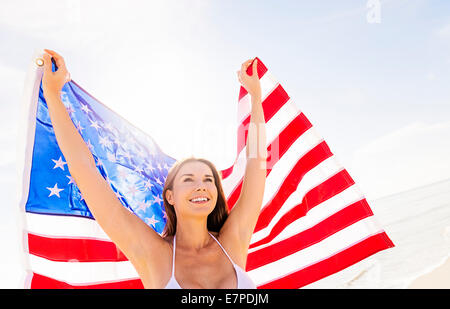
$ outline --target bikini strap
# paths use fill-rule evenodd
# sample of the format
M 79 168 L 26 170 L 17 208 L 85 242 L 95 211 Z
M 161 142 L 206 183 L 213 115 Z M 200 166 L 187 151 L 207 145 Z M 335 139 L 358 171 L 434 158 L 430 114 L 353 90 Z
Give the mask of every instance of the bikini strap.
M 218 244 L 226 255 L 230 261 L 233 265 L 235 264 L 226 251 L 217 239 L 209 232 L 208 232 L 211 236 Z
M 174 276 L 175 272 L 175 258 L 176 242 L 176 235 L 174 235 L 173 242 L 173 251 L 172 268 L 172 277 Z

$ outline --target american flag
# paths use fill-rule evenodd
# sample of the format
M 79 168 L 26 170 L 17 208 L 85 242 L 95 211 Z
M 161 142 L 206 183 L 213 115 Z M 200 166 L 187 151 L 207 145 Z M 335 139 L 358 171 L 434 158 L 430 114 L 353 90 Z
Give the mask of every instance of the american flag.
M 267 135 L 268 163 L 266 188 L 260 216 L 251 241 L 246 269 L 259 288 L 299 288 L 339 271 L 379 251 L 393 246 L 391 241 L 375 220 L 368 204 L 347 172 L 339 163 L 303 113 L 301 113 L 278 82 L 272 77 L 262 62 L 258 59 L 258 73 L 260 77 Z M 49 116 L 41 85 L 42 68 L 32 63 L 25 86 L 24 99 L 23 165 L 20 171 L 21 192 L 19 202 L 23 220 L 23 244 L 26 274 L 25 288 L 143 288 L 142 284 L 133 266 L 97 224 L 70 174 L 64 157 L 58 146 Z M 63 87 L 61 98 L 74 124 L 93 154 L 98 170 L 114 191 L 124 207 L 138 216 L 160 235 L 165 225 L 166 219 L 161 193 L 168 170 L 176 160 L 163 152 L 152 138 L 137 128 L 89 94 L 73 80 Z M 221 171 L 224 189 L 231 210 L 239 195 L 245 168 L 245 147 L 250 115 L 250 97 L 241 86 L 238 103 L 238 153 L 234 164 L 229 168 Z

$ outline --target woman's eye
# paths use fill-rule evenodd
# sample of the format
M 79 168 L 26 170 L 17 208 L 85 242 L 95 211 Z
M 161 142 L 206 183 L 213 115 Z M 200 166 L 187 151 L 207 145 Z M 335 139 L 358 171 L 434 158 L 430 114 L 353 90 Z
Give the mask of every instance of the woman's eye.
M 189 178 L 185 178 L 184 181 L 189 181 L 187 180 L 191 181 L 193 179 Z M 212 182 L 212 179 L 211 178 L 207 178 L 206 181 L 208 181 Z

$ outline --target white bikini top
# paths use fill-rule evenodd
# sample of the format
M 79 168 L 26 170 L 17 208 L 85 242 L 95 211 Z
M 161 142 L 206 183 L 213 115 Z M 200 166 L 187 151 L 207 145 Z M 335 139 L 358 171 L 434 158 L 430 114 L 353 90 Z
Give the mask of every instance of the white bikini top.
M 232 264 L 235 270 L 237 278 L 237 289 L 256 289 L 256 286 L 252 280 L 246 272 L 239 266 L 233 262 L 225 250 L 221 245 L 217 239 L 210 233 L 208 234 L 217 242 L 224 252 Z M 164 289 L 182 289 L 175 278 L 175 264 L 176 234 L 173 240 L 173 253 L 172 270 L 172 274 L 170 279 L 168 283 Z

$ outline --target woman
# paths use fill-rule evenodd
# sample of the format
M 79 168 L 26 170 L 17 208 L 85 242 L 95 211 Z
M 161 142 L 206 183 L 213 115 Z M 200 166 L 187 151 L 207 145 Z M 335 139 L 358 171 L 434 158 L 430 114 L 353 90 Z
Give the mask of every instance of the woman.
M 240 196 L 229 214 L 219 174 L 213 164 L 207 160 L 191 158 L 176 163 L 170 170 L 166 179 L 163 192 L 164 205 L 168 218 L 164 232 L 162 237 L 135 215 L 123 207 L 113 191 L 97 169 L 92 154 L 73 124 L 60 98 L 61 88 L 71 79 L 62 56 L 53 51 L 45 49 L 44 60 L 43 90 L 58 144 L 67 162 L 70 172 L 95 219 L 109 237 L 127 257 L 136 269 L 145 288 L 252 288 L 256 287 L 244 270 L 251 237 L 257 221 L 262 203 L 265 184 L 267 158 L 265 124 L 261 101 L 261 91 L 259 78 L 256 73 L 257 59 L 252 64 L 253 73 L 251 77 L 245 72 L 253 60 L 248 60 L 242 64 L 241 70 L 237 72 L 239 81 L 251 96 L 252 105 L 246 153 L 247 163 Z M 58 70 L 52 73 L 51 56 L 55 60 Z

